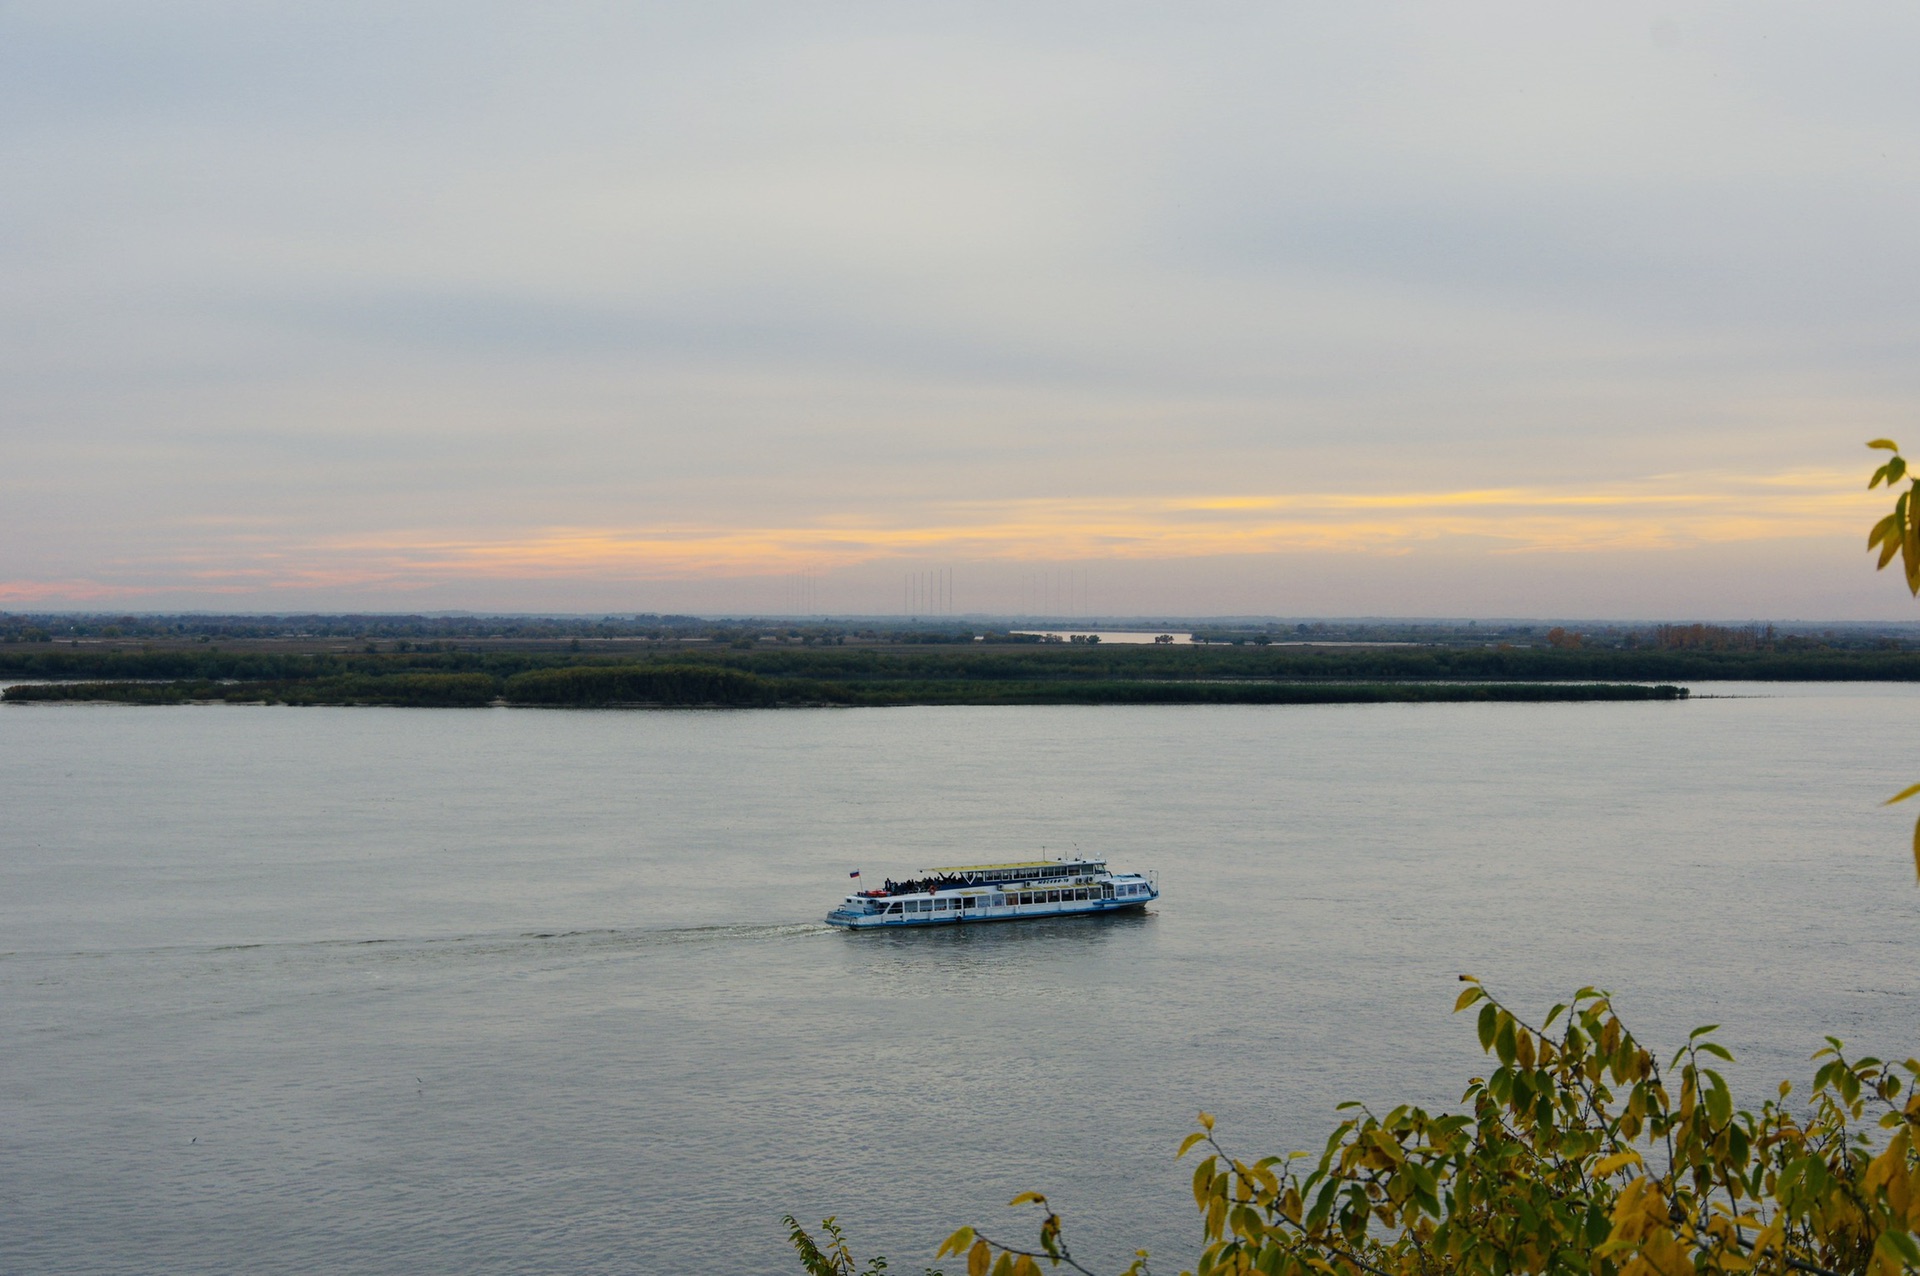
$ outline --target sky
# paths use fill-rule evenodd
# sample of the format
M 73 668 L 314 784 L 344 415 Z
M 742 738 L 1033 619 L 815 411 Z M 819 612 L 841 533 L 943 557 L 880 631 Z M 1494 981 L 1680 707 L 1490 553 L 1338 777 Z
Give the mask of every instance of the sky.
M 1865 490 L 1871 437 L 1913 435 L 1920 398 L 1920 9 L 1901 4 L 1227 3 L 442 3 L 0 2 L 0 609 L 897 613 L 906 610 L 1184 615 L 1908 619 L 1920 611 L 1893 573 L 1875 575 L 1864 534 L 1889 501 Z

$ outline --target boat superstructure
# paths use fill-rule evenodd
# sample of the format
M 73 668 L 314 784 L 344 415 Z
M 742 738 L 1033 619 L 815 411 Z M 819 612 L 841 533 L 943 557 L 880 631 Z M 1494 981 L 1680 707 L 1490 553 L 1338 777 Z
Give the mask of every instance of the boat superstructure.
M 1140 910 L 1159 896 L 1156 874 L 1112 873 L 1103 858 L 1077 858 L 949 867 L 927 870 L 921 878 L 898 882 L 889 879 L 882 889 L 851 893 L 826 917 L 828 924 L 854 929 L 954 924 Z

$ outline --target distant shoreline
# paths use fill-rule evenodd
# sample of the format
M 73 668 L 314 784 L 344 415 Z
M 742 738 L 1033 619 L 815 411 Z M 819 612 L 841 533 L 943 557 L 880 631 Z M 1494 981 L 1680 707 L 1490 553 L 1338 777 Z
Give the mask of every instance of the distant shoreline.
M 971 639 L 946 643 L 686 646 L 642 643 L 622 651 L 550 643 L 482 646 L 447 643 L 364 645 L 358 650 L 290 651 L 270 644 L 80 647 L 0 643 L 0 676 L 39 681 L 6 690 L 8 704 L 94 701 L 127 704 L 256 703 L 311 705 L 778 708 L 802 706 L 1268 704 L 1651 701 L 1685 699 L 1684 685 L 1718 682 L 1920 682 L 1920 651 L 1823 648 L 1726 651 L 1421 645 L 1331 648 L 1199 644 L 979 643 Z
M 680 678 L 684 671 L 670 668 L 643 672 L 608 671 L 608 677 L 511 679 L 503 690 L 482 675 L 411 675 L 271 682 L 80 682 L 24 684 L 5 688 L 6 703 L 112 703 L 128 705 L 251 704 L 465 708 L 500 707 L 614 709 L 876 707 L 924 705 L 1280 705 L 1400 703 L 1490 703 L 1669 701 L 1687 699 L 1688 688 L 1672 685 L 1585 683 L 1423 683 L 1139 682 L 964 684 L 937 687 L 848 689 L 742 675 L 717 680 Z

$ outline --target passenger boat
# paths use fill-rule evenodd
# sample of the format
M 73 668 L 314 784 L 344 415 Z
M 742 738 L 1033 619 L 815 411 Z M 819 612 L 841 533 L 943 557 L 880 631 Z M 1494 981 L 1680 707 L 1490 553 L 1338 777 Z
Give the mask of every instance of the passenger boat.
M 1104 859 L 1074 858 L 930 869 L 922 878 L 900 882 L 888 880 L 881 890 L 861 890 L 847 896 L 825 919 L 829 924 L 850 929 L 923 926 L 998 921 L 1139 910 L 1158 897 L 1157 874 L 1111 873 Z

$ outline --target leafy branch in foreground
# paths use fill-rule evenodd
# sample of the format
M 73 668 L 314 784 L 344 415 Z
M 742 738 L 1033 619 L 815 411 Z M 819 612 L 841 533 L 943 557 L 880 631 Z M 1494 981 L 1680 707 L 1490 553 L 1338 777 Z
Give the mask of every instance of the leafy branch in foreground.
M 1868 548 L 1881 551 L 1875 570 L 1883 570 L 1897 554 L 1902 558 L 1905 580 L 1911 594 L 1920 597 L 1920 475 L 1911 472 L 1895 441 L 1882 438 L 1868 442 L 1868 448 L 1887 450 L 1893 454 L 1870 478 L 1869 491 L 1884 483 L 1891 492 L 1904 478 L 1909 486 L 1898 495 L 1892 512 L 1876 523 L 1869 533 Z M 1915 784 L 1887 799 L 1882 805 L 1898 804 L 1920 794 L 1920 784 Z M 1916 875 L 1920 878 L 1920 820 L 1916 820 L 1913 842 Z
M 824 1247 L 798 1223 L 793 1215 L 787 1214 L 782 1220 L 788 1229 L 790 1242 L 796 1250 L 804 1270 L 811 1276 L 878 1276 L 889 1268 L 885 1257 L 873 1256 L 864 1269 L 858 1266 L 844 1235 L 833 1215 L 823 1220 L 821 1227 L 825 1243 Z
M 1303 1153 L 1244 1162 L 1225 1149 L 1206 1113 L 1179 1153 L 1204 1152 L 1192 1179 L 1205 1245 L 1192 1276 L 1247 1272 L 1276 1276 L 1726 1276 L 1793 1271 L 1813 1276 L 1890 1276 L 1920 1270 L 1920 1151 L 1920 1059 L 1892 1066 L 1870 1057 L 1848 1059 L 1834 1037 L 1813 1056 L 1816 1068 L 1804 1108 L 1790 1107 L 1788 1082 L 1756 1111 L 1738 1109 L 1717 1063 L 1733 1059 L 1711 1026 L 1697 1029 L 1663 1067 L 1618 1019 L 1608 994 L 1586 987 L 1534 1028 L 1465 976 L 1456 1013 L 1476 1006 L 1479 1042 L 1499 1066 L 1466 1086 L 1463 1113 L 1435 1115 L 1405 1104 L 1381 1115 L 1354 1103 L 1310 1169 Z M 1042 1262 L 1093 1276 L 1068 1250 L 1058 1216 L 1048 1210 L 1036 1249 L 1009 1248 L 965 1227 L 948 1238 L 940 1254 L 966 1254 L 970 1276 L 1037 1276 Z M 1046 1205 L 1045 1197 L 1027 1192 L 1012 1202 Z M 1144 1252 L 1127 1272 L 1146 1272 Z

